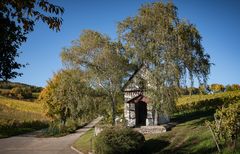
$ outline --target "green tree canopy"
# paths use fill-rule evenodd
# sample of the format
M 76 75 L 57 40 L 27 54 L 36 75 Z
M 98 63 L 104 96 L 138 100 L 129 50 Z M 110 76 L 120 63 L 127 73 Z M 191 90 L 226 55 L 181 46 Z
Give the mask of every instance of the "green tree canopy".
M 34 26 L 36 22 L 40 20 L 48 25 L 50 29 L 54 30 L 59 31 L 62 24 L 62 19 L 59 15 L 63 14 L 64 10 L 62 7 L 50 3 L 46 0 L 1 0 L 0 3 L 0 79 L 5 80 L 5 81 L 9 79 L 14 78 L 22 74 L 15 71 L 15 70 L 20 68 L 25 65 L 23 65 L 16 62 L 15 58 L 19 56 L 19 52 L 17 51 L 23 42 L 27 40 L 26 34 L 34 30 Z
M 235 91 L 240 90 L 240 85 L 238 84 L 232 84 L 231 87 L 233 91 Z
M 16 62 L 15 58 L 19 56 L 19 54 L 17 51 L 17 50 L 21 44 L 23 42 L 27 39 L 26 38 L 24 34 L 22 34 L 20 27 L 17 27 L 15 23 L 11 21 L 7 18 L 3 18 L 3 16 L 0 12 L 0 79 L 6 81 L 9 79 L 14 78 L 17 76 L 21 76 L 22 74 L 15 71 L 14 70 L 22 67 L 25 66 Z
M 131 62 L 140 66 L 143 64 L 149 69 L 148 82 L 153 86 L 149 86 L 148 93 L 152 99 L 158 110 L 163 111 L 174 109 L 174 101 L 178 93 L 178 88 L 182 85 L 186 85 L 186 81 L 189 77 L 192 85 L 195 77 L 201 83 L 206 83 L 210 70 L 210 56 L 204 52 L 201 42 L 201 37 L 196 27 L 187 21 L 180 19 L 177 15 L 177 9 L 172 2 L 167 3 L 156 2 L 144 5 L 140 8 L 138 13 L 136 16 L 127 18 L 118 24 L 118 32 L 121 42 L 123 42 L 127 54 Z
M 88 80 L 92 87 L 101 88 L 107 95 L 112 107 L 112 119 L 113 117 L 112 123 L 115 124 L 116 100 L 117 96 L 121 93 L 121 88 L 123 84 L 123 80 L 129 68 L 128 66 L 128 62 L 124 55 L 120 44 L 116 42 L 111 42 L 110 38 L 97 32 L 89 30 L 84 30 L 79 40 L 74 41 L 73 45 L 69 48 L 65 48 L 62 52 L 62 59 L 64 63 L 68 66 L 80 69 L 82 71 L 88 74 Z

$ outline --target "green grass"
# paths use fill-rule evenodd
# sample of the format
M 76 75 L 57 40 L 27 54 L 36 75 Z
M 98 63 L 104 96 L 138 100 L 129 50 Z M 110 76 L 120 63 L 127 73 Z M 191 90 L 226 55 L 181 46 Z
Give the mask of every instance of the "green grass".
M 189 114 L 179 115 L 171 120 L 174 122 L 180 123 L 170 131 L 160 134 L 149 135 L 145 135 L 146 141 L 141 151 L 145 154 L 160 153 L 199 153 L 204 153 L 204 152 L 208 153 L 217 152 L 217 150 L 211 136 L 211 134 L 207 127 L 204 125 L 205 120 L 212 120 L 213 111 L 206 112 L 196 112 Z M 87 153 L 91 151 L 91 140 L 93 137 L 94 130 L 92 129 L 83 135 L 75 142 L 73 146 L 80 151 L 84 153 Z
M 42 108 L 40 104 L 29 102 L 16 100 L 0 96 L 0 138 L 2 138 L 20 134 L 25 133 L 44 128 L 48 126 L 49 119 L 43 115 Z
M 160 153 L 205 153 L 203 152 L 210 153 L 218 153 L 214 143 L 212 139 L 211 133 L 205 125 L 205 120 L 211 120 L 214 111 L 209 111 L 205 112 L 195 112 L 183 115 L 178 115 L 171 121 L 180 123 L 170 131 L 160 134 L 145 135 L 146 140 L 143 147 L 141 151 L 145 154 Z M 73 146 L 80 151 L 84 153 L 87 153 L 91 151 L 91 139 L 93 138 L 93 134 L 94 130 L 92 129 L 82 136 L 75 142 Z
M 172 128 L 172 130 L 165 133 L 160 134 L 156 135 L 145 135 L 146 140 L 145 144 L 143 148 L 143 152 L 147 154 L 156 153 L 176 153 L 183 154 L 187 153 L 196 154 L 207 153 L 205 154 L 215 153 L 213 154 L 218 153 L 217 149 L 213 140 L 212 137 L 210 130 L 205 126 L 205 121 L 208 120 L 212 120 L 213 111 L 204 111 L 200 112 L 195 112 L 188 114 L 183 115 L 179 115 L 175 118 L 172 120 L 179 123 L 176 127 Z M 222 151 L 227 151 L 228 149 L 226 148 Z M 225 153 L 232 153 L 228 151 L 229 152 L 222 152 Z
M 94 134 L 94 129 L 91 129 L 77 139 L 73 145 L 73 147 L 77 149 L 83 153 L 85 154 L 85 153 L 87 154 L 92 151 L 93 150 L 91 150 L 93 146 L 92 143 L 93 145 L 93 139 L 92 141 Z
M 218 152 L 215 144 L 212 138 L 210 130 L 206 127 L 205 122 L 207 120 L 211 121 L 213 118 L 214 110 L 210 111 L 202 111 L 194 112 L 186 114 L 178 115 L 172 118 L 172 122 L 179 123 L 175 127 L 165 133 L 157 134 L 149 134 L 144 136 L 146 140 L 142 149 L 140 153 L 147 154 L 151 154 L 155 153 L 160 154 L 168 154 L 172 153 L 177 154 L 184 154 L 188 153 L 195 154 L 203 154 L 201 153 L 210 154 L 217 154 Z M 91 148 L 94 130 L 92 129 L 83 135 L 75 142 L 73 146 L 80 151 L 84 153 L 91 152 L 92 146 Z M 233 153 L 227 147 L 223 149 L 223 154 L 229 154 Z M 240 147 L 238 147 L 236 151 L 240 151 Z M 236 152 L 233 154 L 240 154 L 240 152 Z M 237 143 L 240 144 L 240 141 Z
M 210 153 L 216 151 L 214 143 L 211 137 L 211 133 L 205 125 L 203 121 L 208 120 L 211 118 L 209 116 L 205 116 L 200 118 L 194 119 L 193 120 L 192 116 L 188 122 L 187 117 L 182 117 L 179 119 L 174 119 L 174 121 L 179 122 L 181 123 L 179 124 L 170 131 L 157 135 L 147 135 L 145 136 L 146 140 L 144 147 L 145 154 L 146 153 L 205 153 L 203 152 Z

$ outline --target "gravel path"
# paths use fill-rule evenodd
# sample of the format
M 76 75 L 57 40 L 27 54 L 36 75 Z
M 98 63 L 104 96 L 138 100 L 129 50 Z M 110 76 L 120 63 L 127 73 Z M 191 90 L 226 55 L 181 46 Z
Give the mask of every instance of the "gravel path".
M 17 136 L 3 139 L 0 139 L 0 153 L 3 154 L 74 154 L 78 153 L 71 149 L 71 146 L 78 137 L 82 135 L 91 128 L 95 126 L 101 119 L 101 117 L 98 118 L 94 120 L 86 126 L 76 131 L 76 133 L 61 137 L 41 138 L 36 137 L 39 132 L 36 132 Z

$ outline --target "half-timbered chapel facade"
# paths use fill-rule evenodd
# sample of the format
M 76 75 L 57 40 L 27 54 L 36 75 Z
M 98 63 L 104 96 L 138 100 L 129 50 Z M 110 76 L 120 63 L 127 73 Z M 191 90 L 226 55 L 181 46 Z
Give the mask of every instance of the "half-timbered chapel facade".
M 148 126 L 157 125 L 169 122 L 169 118 L 168 115 L 164 114 L 155 113 L 152 107 L 151 101 L 151 98 L 148 98 L 145 94 L 145 90 L 144 86 L 149 86 L 150 84 L 148 83 L 147 76 L 148 78 L 147 71 L 148 72 L 147 68 L 143 66 L 132 75 L 128 81 L 124 89 L 124 100 L 125 98 L 124 107 L 124 116 L 126 120 L 129 127 L 144 126 Z

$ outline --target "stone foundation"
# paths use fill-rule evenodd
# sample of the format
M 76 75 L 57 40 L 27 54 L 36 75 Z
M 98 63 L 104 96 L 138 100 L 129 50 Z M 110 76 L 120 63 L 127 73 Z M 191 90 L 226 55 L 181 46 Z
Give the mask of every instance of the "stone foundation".
M 133 129 L 143 134 L 157 134 L 162 133 L 167 131 L 167 129 L 164 125 L 161 125 L 157 126 L 142 126 L 139 128 L 135 128 Z

